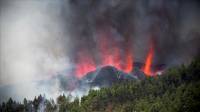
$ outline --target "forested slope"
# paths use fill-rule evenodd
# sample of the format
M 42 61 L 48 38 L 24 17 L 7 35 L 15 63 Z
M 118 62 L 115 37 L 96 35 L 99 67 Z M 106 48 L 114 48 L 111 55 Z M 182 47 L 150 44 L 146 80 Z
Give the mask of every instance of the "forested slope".
M 1 104 L 0 112 L 6 112 L 39 111 L 37 110 L 51 112 L 57 111 L 64 112 L 105 112 L 103 111 L 110 112 L 198 112 L 200 105 L 200 58 L 196 58 L 187 66 L 181 65 L 183 66 L 172 68 L 167 70 L 163 75 L 154 77 L 148 77 L 144 80 L 132 81 L 128 81 L 116 84 L 109 88 L 102 88 L 99 90 L 91 90 L 88 95 L 81 98 L 80 101 L 77 97 L 74 101 L 70 101 L 71 97 L 69 96 L 62 95 L 58 97 L 56 103 L 52 100 L 48 100 L 41 96 L 37 97 L 32 101 L 27 101 L 26 98 L 22 104 L 16 102 L 11 99 L 7 102 Z

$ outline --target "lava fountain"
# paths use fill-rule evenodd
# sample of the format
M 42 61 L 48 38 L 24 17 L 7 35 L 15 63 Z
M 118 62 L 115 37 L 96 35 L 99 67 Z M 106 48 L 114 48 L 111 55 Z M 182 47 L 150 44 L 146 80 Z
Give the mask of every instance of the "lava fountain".
M 86 74 L 91 71 L 97 70 L 96 69 L 96 64 L 94 60 L 91 55 L 87 54 L 89 53 L 85 51 L 82 51 L 78 53 L 78 57 L 75 71 L 76 77 L 80 79 L 81 78 Z
M 116 36 L 108 29 L 104 30 L 99 30 L 97 33 L 97 45 L 96 45 L 98 53 L 97 51 L 97 53 L 98 57 L 94 58 L 91 54 L 88 49 L 84 49 L 77 53 L 76 66 L 75 71 L 76 77 L 80 79 L 81 78 L 87 74 L 89 72 L 96 70 L 97 67 L 110 66 L 112 66 L 118 69 L 127 73 L 129 73 L 132 71 L 133 67 L 133 56 L 132 51 L 130 46 L 127 48 L 125 48 L 122 44 L 118 42 L 114 36 Z M 124 43 L 127 45 L 128 45 L 128 43 Z
M 97 67 L 110 66 L 112 66 L 124 72 L 129 73 L 133 72 L 134 64 L 134 57 L 131 45 L 131 38 L 127 38 L 127 41 L 123 41 L 125 43 L 120 43 L 121 41 L 119 41 L 115 38 L 116 34 L 113 34 L 111 30 L 105 28 L 98 31 L 97 30 L 96 46 L 97 54 L 95 54 L 96 58 L 88 49 L 84 49 L 77 53 L 77 61 L 75 71 L 76 77 L 80 79 L 81 78 L 87 74 L 89 72 L 96 70 Z M 151 68 L 155 68 L 152 63 L 153 63 L 154 53 L 154 45 L 151 41 L 150 45 L 149 50 L 146 57 L 145 62 L 142 68 L 141 69 L 146 76 L 155 76 L 157 72 L 153 72 L 157 70 L 154 70 Z
M 124 48 L 121 43 L 118 42 L 110 30 L 108 29 L 104 30 L 100 30 L 98 33 L 98 39 L 97 46 L 100 54 L 101 66 L 108 66 L 106 65 L 114 66 L 114 67 L 127 73 L 130 73 L 132 71 L 133 67 L 133 56 L 131 48 L 132 48 L 130 42 L 131 41 L 129 38 L 129 42 L 125 42 L 126 45 L 128 45 L 128 48 Z M 113 38 L 108 38 L 111 37 Z
M 143 71 L 145 74 L 145 75 L 149 76 L 153 76 L 154 74 L 151 69 L 153 60 L 154 52 L 153 44 L 151 44 L 151 45 L 146 58 L 144 68 L 143 66 Z
M 126 51 L 124 56 L 121 56 L 120 49 L 114 41 L 109 41 L 109 39 L 103 38 L 105 39 L 98 42 L 101 42 L 99 43 L 100 63 L 97 63 L 92 56 L 93 55 L 89 55 L 90 53 L 83 50 L 82 51 L 78 53 L 78 57 L 75 71 L 76 77 L 80 79 L 81 78 L 87 74 L 89 72 L 96 70 L 97 67 L 109 66 L 113 66 L 119 70 L 123 71 L 127 73 L 128 73 L 132 72 L 133 68 L 133 55 L 130 50 L 124 51 Z M 154 72 L 152 69 L 152 66 L 154 54 L 154 49 L 153 44 L 151 44 L 145 60 L 145 62 L 141 70 L 142 71 L 143 71 L 146 76 L 156 76 L 154 75 L 158 72 Z M 102 42 L 101 41 L 104 43 L 100 44 Z

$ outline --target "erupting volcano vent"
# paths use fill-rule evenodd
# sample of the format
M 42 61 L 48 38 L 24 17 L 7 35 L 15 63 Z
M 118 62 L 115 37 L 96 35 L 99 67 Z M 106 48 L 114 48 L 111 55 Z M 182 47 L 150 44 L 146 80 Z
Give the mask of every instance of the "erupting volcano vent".
M 98 49 L 100 53 L 101 66 L 106 66 L 108 65 L 116 67 L 118 69 L 123 71 L 127 73 L 131 72 L 133 67 L 132 62 L 133 64 L 133 55 L 131 51 L 131 45 L 129 43 L 125 43 L 125 44 L 129 44 L 129 48 L 123 48 L 123 46 L 119 43 L 115 37 L 114 39 L 114 34 L 110 31 L 110 33 L 108 29 L 107 31 L 102 30 L 104 31 L 99 31 L 97 37 L 98 35 L 98 39 L 99 39 L 97 43 L 98 47 Z M 113 37 L 113 38 L 109 38 L 109 37 Z
M 81 51 L 83 52 L 79 52 L 78 55 L 78 62 L 76 68 L 76 72 L 75 70 L 76 77 L 80 79 L 82 76 L 83 78 L 83 75 L 91 71 L 97 70 L 96 69 L 96 65 L 91 55 L 88 55 L 87 52 L 83 51 L 85 52 Z
M 151 69 L 152 65 L 153 58 L 154 54 L 153 44 L 152 43 L 148 52 L 147 57 L 145 61 L 145 66 L 144 64 L 143 72 L 148 76 L 153 76 L 154 73 L 153 73 Z
M 113 37 L 112 33 L 106 31 L 102 32 L 102 31 L 98 33 L 99 35 L 97 42 L 98 55 L 99 61 L 96 61 L 93 55 L 87 50 L 80 50 L 82 51 L 78 53 L 77 65 L 75 71 L 76 77 L 80 79 L 88 73 L 88 72 L 95 71 L 97 67 L 112 66 L 121 71 L 126 72 L 124 73 L 129 73 L 133 72 L 134 63 L 133 60 L 133 54 L 131 49 L 122 47 L 117 41 L 111 38 L 107 38 L 109 37 Z M 151 43 L 148 50 L 146 58 L 144 63 L 140 69 L 146 76 L 155 76 L 157 73 L 154 66 L 152 65 L 154 54 L 154 45 L 155 44 Z
M 98 56 L 94 58 L 94 54 L 93 56 L 88 50 L 81 50 L 81 52 L 77 53 L 77 62 L 75 72 L 76 76 L 80 79 L 81 78 L 89 72 L 94 71 L 97 67 L 112 66 L 118 69 L 127 73 L 130 73 L 133 69 L 133 54 L 131 48 L 132 48 L 130 42 L 122 42 L 117 39 L 119 38 L 115 38 L 116 33 L 115 35 L 108 27 L 106 30 L 102 30 L 102 29 L 97 32 L 97 45 L 96 45 L 98 53 L 97 51 L 97 54 Z M 126 45 L 126 47 L 122 46 L 125 45 Z M 128 45 L 128 49 L 127 47 Z
M 172 71 L 172 74 L 181 75 L 181 80 L 191 76 L 181 73 L 189 71 L 196 73 L 196 71 L 191 71 L 195 62 L 192 62 L 191 68 L 185 69 L 194 59 L 198 61 L 200 54 L 200 0 L 0 0 L 0 103 L 3 100 L 10 102 L 9 98 L 14 98 L 23 101 L 24 97 L 28 100 L 28 105 L 17 104 L 22 111 L 27 110 L 26 106 L 32 107 L 32 102 L 28 99 L 32 99 L 39 94 L 45 94 L 46 97 L 55 99 L 63 95 L 69 95 L 70 101 L 78 97 L 80 104 L 88 103 L 80 100 L 82 96 L 88 94 L 90 89 L 96 88 L 109 87 L 115 84 L 121 84 L 122 90 L 126 82 L 139 82 L 142 80 L 163 77 L 162 75 L 171 75 L 171 71 L 166 69 L 174 68 L 178 70 L 183 68 L 183 71 L 176 73 Z M 105 103 L 111 103 L 111 110 L 120 110 L 113 107 L 119 102 L 108 102 L 114 100 L 112 99 Z M 38 105 L 46 111 L 54 111 L 46 109 L 46 103 L 42 101 L 42 105 Z M 99 111 L 93 108 L 83 109 L 81 105 L 76 110 L 90 110 Z M 103 110 L 107 109 L 107 105 L 102 105 L 97 109 Z M 63 110 L 74 110 L 74 106 L 70 102 L 70 107 Z M 121 107 L 129 106 L 127 99 L 124 106 L 120 104 Z M 57 110 L 63 105 L 55 104 Z M 33 110 L 38 111 L 38 106 L 34 106 Z M 0 111 L 3 111 L 1 107 L 8 107 L 0 104 Z M 18 109 L 14 104 L 12 107 Z M 129 91 L 124 94 L 126 96 Z M 54 107 L 54 103 L 50 100 Z M 91 105 L 88 106 L 95 107 Z

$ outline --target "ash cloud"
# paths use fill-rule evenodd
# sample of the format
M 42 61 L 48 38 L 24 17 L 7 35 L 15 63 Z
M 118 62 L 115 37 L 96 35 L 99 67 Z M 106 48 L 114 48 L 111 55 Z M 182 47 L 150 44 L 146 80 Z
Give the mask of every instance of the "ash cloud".
M 151 0 L 125 0 L 127 1 L 119 0 L 109 0 L 111 1 L 103 0 L 100 1 L 96 0 L 88 0 L 84 1 L 78 0 L 71 0 L 69 2 L 73 17 L 72 22 L 72 27 L 70 27 L 70 34 L 74 37 L 73 41 L 75 50 L 71 50 L 77 52 L 71 54 L 74 54 L 79 51 L 79 48 L 83 49 L 88 49 L 92 48 L 91 54 L 96 54 L 93 52 L 98 51 L 95 47 L 97 43 L 98 39 L 95 35 L 98 31 L 104 29 L 113 31 L 117 32 L 110 37 L 107 37 L 113 40 L 118 40 L 120 45 L 130 48 L 134 54 L 136 61 L 144 61 L 146 55 L 148 51 L 150 42 L 148 42 L 154 40 L 155 52 L 154 64 L 165 64 L 168 66 L 180 64 L 188 62 L 191 58 L 199 53 L 199 48 L 200 36 L 199 38 L 200 31 L 199 22 L 200 14 L 198 13 L 200 6 L 199 2 L 196 0 L 187 1 L 181 0 Z M 131 44 L 126 43 L 131 41 Z
M 200 4 L 198 0 L 27 0 L 29 1 L 23 0 L 1 0 L 0 5 L 0 88 L 4 88 L 8 85 L 10 89 L 0 93 L 1 98 L 12 96 L 20 99 L 24 97 L 32 98 L 40 93 L 44 93 L 52 97 L 68 91 L 72 87 L 71 83 L 75 83 L 77 79 L 74 78 L 74 74 L 72 71 L 77 63 L 78 54 L 84 51 L 93 58 L 94 58 L 97 64 L 100 61 L 98 43 L 100 41 L 99 32 L 109 32 L 106 36 L 108 41 L 115 41 L 121 50 L 121 54 L 124 54 L 128 49 L 134 54 L 134 61 L 144 62 L 146 56 L 150 45 L 150 41 L 153 41 L 155 50 L 154 64 L 166 64 L 168 67 L 184 63 L 188 63 L 192 58 L 200 53 L 199 48 L 200 50 L 200 12 L 199 14 Z M 113 50 L 111 44 L 109 49 Z

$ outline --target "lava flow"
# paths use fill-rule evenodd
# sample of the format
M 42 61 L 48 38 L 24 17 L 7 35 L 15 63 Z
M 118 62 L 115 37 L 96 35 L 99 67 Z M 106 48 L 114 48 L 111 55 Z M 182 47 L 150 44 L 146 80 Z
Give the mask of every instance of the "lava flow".
M 149 76 L 153 76 L 153 73 L 151 69 L 152 65 L 154 52 L 153 45 L 151 45 L 149 50 L 148 53 L 147 57 L 145 61 L 145 65 L 144 66 L 143 71 L 145 74 L 145 75 Z

